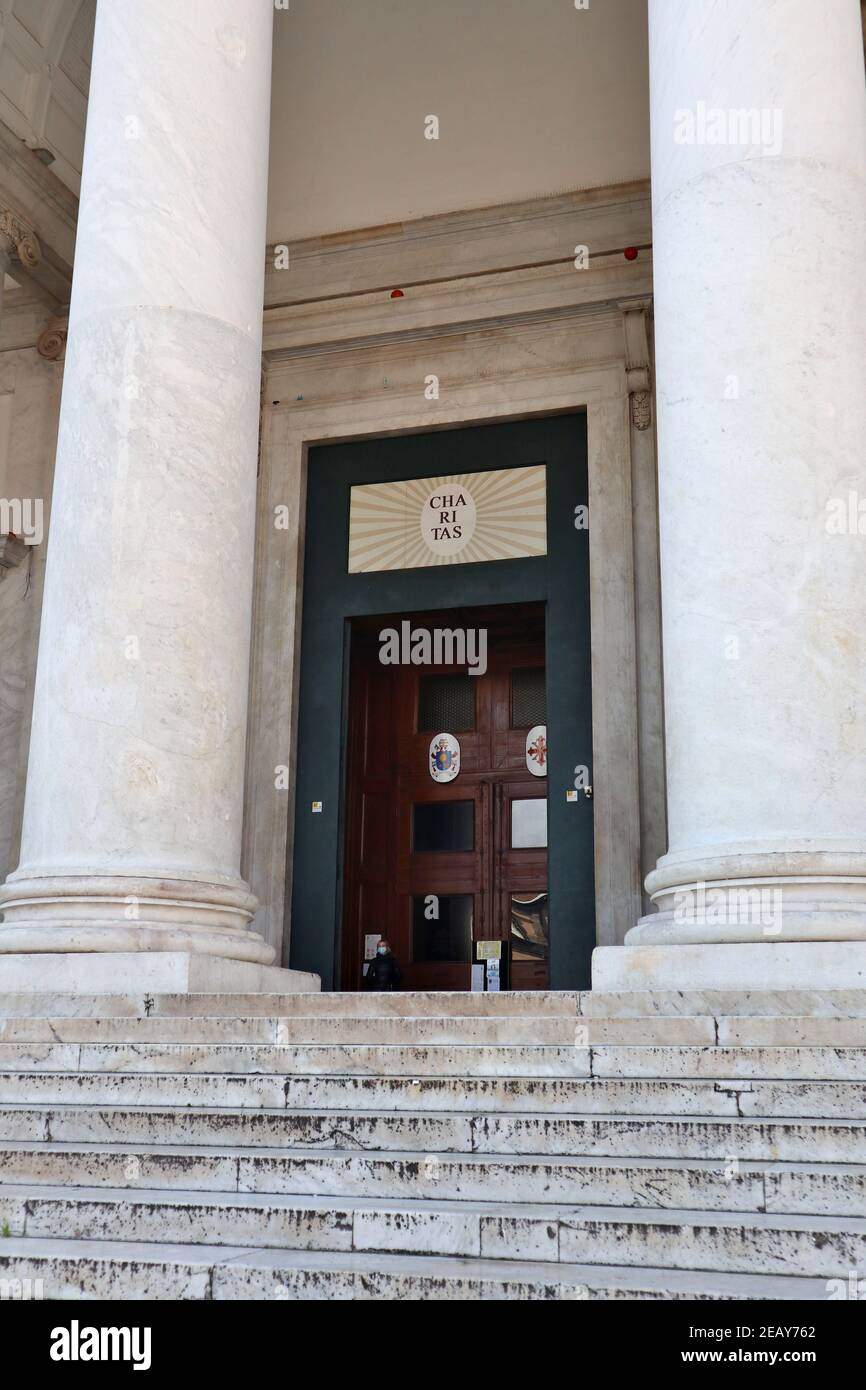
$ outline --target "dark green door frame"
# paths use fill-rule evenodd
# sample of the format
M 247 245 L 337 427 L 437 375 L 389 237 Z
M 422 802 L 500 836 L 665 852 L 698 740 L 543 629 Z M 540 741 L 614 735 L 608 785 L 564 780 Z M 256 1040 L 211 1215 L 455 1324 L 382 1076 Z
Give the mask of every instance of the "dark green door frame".
M 431 626 L 453 626 L 456 609 L 542 600 L 546 606 L 548 725 L 548 812 L 551 987 L 558 989 L 588 988 L 595 933 L 592 801 L 583 795 L 568 802 L 578 764 L 592 768 L 591 672 L 588 529 L 575 527 L 575 509 L 588 503 L 586 416 L 570 415 L 318 447 L 309 450 L 291 923 L 284 936 L 291 944 L 287 965 L 321 975 L 323 989 L 334 988 L 338 978 L 342 918 L 344 758 L 348 705 L 348 626 L 353 617 L 427 611 L 438 614 Z M 350 489 L 353 485 L 492 470 L 542 463 L 546 464 L 548 552 L 545 557 L 350 575 L 347 569 Z M 322 802 L 322 813 L 312 814 L 313 802 Z

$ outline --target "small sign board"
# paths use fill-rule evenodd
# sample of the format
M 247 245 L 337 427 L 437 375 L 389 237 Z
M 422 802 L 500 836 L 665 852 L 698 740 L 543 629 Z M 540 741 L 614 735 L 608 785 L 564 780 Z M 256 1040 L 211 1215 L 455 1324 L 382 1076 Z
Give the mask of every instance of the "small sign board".
M 502 955 L 502 940 L 482 940 L 476 942 L 476 955 L 478 960 L 499 960 Z

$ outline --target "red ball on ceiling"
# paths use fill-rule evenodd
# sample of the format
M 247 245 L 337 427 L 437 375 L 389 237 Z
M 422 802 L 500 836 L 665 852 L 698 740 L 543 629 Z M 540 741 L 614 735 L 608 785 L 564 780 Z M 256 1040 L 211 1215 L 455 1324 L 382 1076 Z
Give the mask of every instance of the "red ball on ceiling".
M 638 257 L 638 248 L 634 247 L 629 247 L 624 250 L 624 255 L 627 260 L 632 261 L 636 260 Z
M 405 297 L 404 292 L 400 289 L 393 289 L 389 298 L 393 299 L 397 299 Z

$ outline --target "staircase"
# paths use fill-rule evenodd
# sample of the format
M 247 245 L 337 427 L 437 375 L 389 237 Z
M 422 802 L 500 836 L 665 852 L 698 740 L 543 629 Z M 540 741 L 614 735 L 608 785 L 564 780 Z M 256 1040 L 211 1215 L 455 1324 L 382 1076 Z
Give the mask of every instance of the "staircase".
M 0 995 L 0 1280 L 41 1280 L 46 1299 L 822 1299 L 866 1295 L 866 990 L 839 994 L 499 994 L 78 996 Z

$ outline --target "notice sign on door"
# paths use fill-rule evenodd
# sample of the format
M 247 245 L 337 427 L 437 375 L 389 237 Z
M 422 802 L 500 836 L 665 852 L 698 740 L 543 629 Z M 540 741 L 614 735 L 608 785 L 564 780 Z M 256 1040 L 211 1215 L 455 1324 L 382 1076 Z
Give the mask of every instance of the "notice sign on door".
M 348 566 L 349 574 L 540 556 L 546 554 L 546 469 L 541 464 L 507 469 L 388 483 L 362 485 L 351 487 Z
M 476 952 L 478 960 L 483 960 L 500 959 L 502 954 L 502 941 L 498 939 L 493 940 L 480 940 L 476 942 Z

